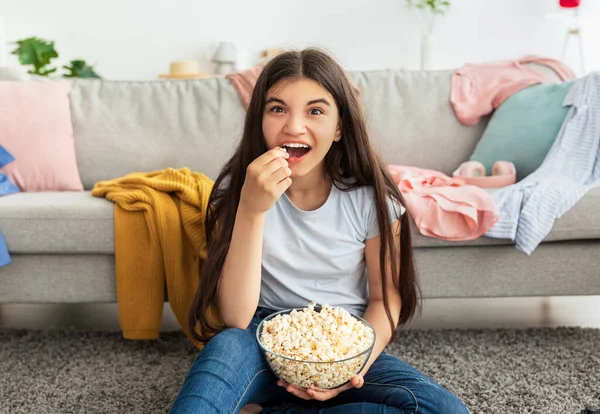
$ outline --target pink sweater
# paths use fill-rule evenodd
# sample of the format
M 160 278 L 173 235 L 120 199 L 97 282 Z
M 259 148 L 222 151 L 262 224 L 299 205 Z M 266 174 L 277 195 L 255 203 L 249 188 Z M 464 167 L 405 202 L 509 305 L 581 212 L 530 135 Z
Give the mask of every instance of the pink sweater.
M 575 75 L 570 69 L 557 60 L 529 55 L 516 60 L 496 62 L 481 64 L 466 64 L 453 74 L 450 100 L 457 117 L 463 124 L 472 126 L 478 124 L 480 117 L 488 114 L 498 107 L 511 95 L 531 85 L 552 82 L 547 76 L 536 70 L 522 64 L 529 63 L 535 63 L 547 66 L 556 72 L 561 80 L 575 79 Z
M 499 211 L 490 194 L 481 188 L 471 185 L 466 185 L 461 179 L 449 177 L 442 173 L 437 171 L 408 166 L 389 165 L 388 169 L 404 198 L 408 209 L 420 233 L 426 236 L 450 241 L 471 240 L 475 239 L 482 235 L 496 223 L 499 217 Z

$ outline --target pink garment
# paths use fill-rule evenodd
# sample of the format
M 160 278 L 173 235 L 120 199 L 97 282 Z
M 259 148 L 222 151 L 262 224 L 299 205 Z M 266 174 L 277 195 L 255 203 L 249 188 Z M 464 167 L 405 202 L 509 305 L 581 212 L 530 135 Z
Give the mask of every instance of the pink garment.
M 231 73 L 225 76 L 232 84 L 238 93 L 239 96 L 245 109 L 247 109 L 253 92 L 254 87 L 263 68 L 263 66 L 258 66 L 239 72 Z
M 482 235 L 496 223 L 499 217 L 499 211 L 491 195 L 481 188 L 471 185 L 467 185 L 462 179 L 449 177 L 440 172 L 411 166 L 389 165 L 388 169 L 404 198 L 408 209 L 419 231 L 426 236 L 451 241 L 473 240 Z
M 450 100 L 456 115 L 460 122 L 470 126 L 477 125 L 481 117 L 490 113 L 501 105 L 511 95 L 529 86 L 536 84 L 554 82 L 544 74 L 528 66 L 524 66 L 525 63 L 535 63 L 546 66 L 554 70 L 561 80 L 575 79 L 575 75 L 570 69 L 560 62 L 554 59 L 528 55 L 516 60 L 495 62 L 480 64 L 466 64 L 452 75 L 451 95 Z

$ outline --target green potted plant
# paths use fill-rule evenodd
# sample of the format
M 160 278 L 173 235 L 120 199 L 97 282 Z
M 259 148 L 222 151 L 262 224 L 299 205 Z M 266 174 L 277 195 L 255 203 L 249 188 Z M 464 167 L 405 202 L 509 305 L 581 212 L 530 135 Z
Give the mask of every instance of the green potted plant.
M 17 56 L 21 64 L 30 67 L 28 73 L 33 75 L 40 76 L 49 77 L 54 74 L 58 74 L 56 67 L 50 66 L 51 61 L 59 56 L 54 46 L 54 41 L 49 41 L 36 37 L 30 37 L 16 42 L 17 48 L 11 53 Z M 63 77 L 74 78 L 72 77 L 83 78 L 101 78 L 95 71 L 93 67 L 87 64 L 84 60 L 78 59 L 69 61 L 69 65 L 65 65 L 61 68 L 64 70 Z

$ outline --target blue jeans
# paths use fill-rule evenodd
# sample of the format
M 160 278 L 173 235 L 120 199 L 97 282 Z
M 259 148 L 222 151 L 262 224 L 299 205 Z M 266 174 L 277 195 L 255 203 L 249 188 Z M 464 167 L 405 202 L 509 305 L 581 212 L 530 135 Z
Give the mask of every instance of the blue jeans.
M 202 350 L 191 368 L 180 392 L 171 409 L 171 414 L 196 413 L 207 414 L 218 413 L 228 414 L 237 413 L 246 404 L 255 403 L 265 407 L 262 413 L 313 414 L 361 414 L 379 413 L 460 414 L 469 412 L 464 404 L 453 394 L 406 363 L 384 352 L 376 360 L 365 375 L 363 388 L 343 391 L 331 400 L 323 402 L 301 400 L 276 384 L 277 379 L 270 369 L 256 341 L 255 332 L 260 320 L 267 315 L 259 309 L 248 329 L 227 329 L 213 337 Z

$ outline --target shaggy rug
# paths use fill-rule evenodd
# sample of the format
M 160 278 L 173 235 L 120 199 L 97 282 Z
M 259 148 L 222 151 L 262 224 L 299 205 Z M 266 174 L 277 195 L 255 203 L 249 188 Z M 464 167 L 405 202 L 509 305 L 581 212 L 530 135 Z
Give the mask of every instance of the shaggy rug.
M 123 340 L 119 332 L 87 332 L 68 330 L 33 331 L 29 330 L 0 330 L 0 413 L 167 413 L 197 353 L 184 335 L 178 332 L 162 333 L 160 340 L 140 342 Z M 448 330 L 403 330 L 387 351 L 408 362 L 446 387 L 460 397 L 473 413 L 538 413 L 571 414 L 583 412 L 586 406 L 600 406 L 600 330 L 573 328 L 537 328 L 533 329 Z

